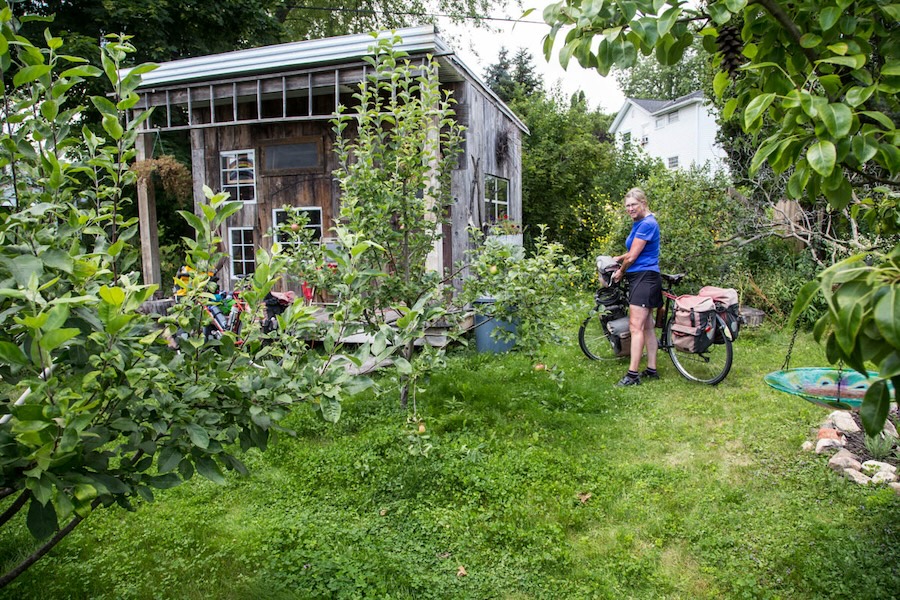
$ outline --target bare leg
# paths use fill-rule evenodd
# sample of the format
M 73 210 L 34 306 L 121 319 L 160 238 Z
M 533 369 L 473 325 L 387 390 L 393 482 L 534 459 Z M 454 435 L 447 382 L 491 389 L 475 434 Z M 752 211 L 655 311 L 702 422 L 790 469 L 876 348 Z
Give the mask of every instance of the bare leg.
M 658 342 L 655 330 L 655 320 L 653 317 L 653 309 L 649 309 L 644 325 L 644 342 L 647 352 L 647 365 L 648 369 L 656 370 L 657 364 Z
M 629 370 L 633 372 L 638 372 L 641 357 L 647 336 L 646 329 L 646 323 L 651 321 L 650 317 L 651 309 L 633 305 L 629 306 L 629 327 L 631 338 L 630 347 L 631 353 L 629 366 Z M 656 361 L 656 353 L 655 351 L 657 344 L 651 323 L 651 330 L 649 333 L 649 339 L 652 339 L 654 350 L 652 357 L 654 368 Z M 648 365 L 651 358 L 648 346 Z

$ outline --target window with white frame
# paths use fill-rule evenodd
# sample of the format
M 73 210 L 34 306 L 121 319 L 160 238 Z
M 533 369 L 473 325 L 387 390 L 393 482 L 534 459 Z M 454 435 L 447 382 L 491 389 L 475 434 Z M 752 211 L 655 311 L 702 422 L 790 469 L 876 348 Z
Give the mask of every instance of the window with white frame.
M 671 124 L 679 121 L 679 112 L 678 110 L 668 113 L 668 123 Z
M 677 156 L 672 156 L 667 159 L 667 164 L 668 168 L 677 168 L 679 165 L 679 157 Z
M 485 208 L 485 221 L 489 223 L 495 223 L 509 216 L 509 180 L 489 174 L 485 176 L 485 192 L 484 196 L 485 200 L 484 204 Z
M 232 279 L 240 279 L 252 275 L 255 271 L 255 252 L 254 233 L 253 228 L 239 227 L 233 227 L 228 229 L 231 273 Z
M 222 191 L 230 193 L 231 199 L 250 204 L 257 202 L 256 183 L 256 163 L 254 150 L 240 150 L 236 151 L 226 151 L 220 153 L 220 163 Z
M 665 115 L 660 117 L 655 118 L 655 125 L 656 129 L 660 129 L 664 127 L 666 123 L 666 119 Z
M 291 207 L 290 210 L 295 211 L 301 211 L 305 213 L 307 217 L 307 221 L 305 228 L 313 231 L 313 240 L 320 242 L 323 236 L 322 209 L 319 207 Z M 290 236 L 283 232 L 277 231 L 281 226 L 289 221 L 289 213 L 284 209 L 273 209 L 273 227 L 276 231 L 276 238 L 279 243 L 285 244 L 290 242 Z
M 622 137 L 623 143 L 627 145 L 631 143 L 631 132 L 624 132 L 623 134 L 622 132 Z

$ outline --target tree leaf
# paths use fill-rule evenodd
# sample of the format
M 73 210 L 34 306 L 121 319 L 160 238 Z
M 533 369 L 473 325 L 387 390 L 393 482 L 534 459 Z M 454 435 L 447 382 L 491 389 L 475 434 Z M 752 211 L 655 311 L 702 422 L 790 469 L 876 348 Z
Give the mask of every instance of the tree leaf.
M 10 342 L 2 341 L 4 342 L 0 342 L 0 360 L 8 364 L 12 364 L 24 366 L 30 364 L 30 361 L 21 349 L 16 345 Z
M 890 406 L 890 395 L 886 380 L 878 379 L 870 384 L 860 408 L 860 419 L 867 435 L 872 436 L 876 435 L 881 432 L 888 414 Z
M 826 176 L 830 175 L 834 168 L 836 160 L 836 149 L 832 142 L 826 140 L 822 140 L 817 143 L 811 145 L 807 151 L 807 160 L 812 169 L 821 175 Z
M 220 485 L 224 485 L 226 481 L 215 460 L 207 456 L 203 456 L 194 461 L 198 473 L 213 482 Z
M 852 113 L 850 109 L 847 105 L 839 103 L 829 103 L 819 111 L 819 115 L 828 130 L 834 137 L 839 138 L 848 136 L 852 122 Z
M 202 449 L 207 449 L 209 446 L 209 435 L 206 429 L 195 423 L 191 423 L 186 426 L 186 430 L 193 444 Z
M 49 352 L 54 350 L 81 333 L 79 329 L 75 328 L 64 328 L 50 331 L 44 334 L 41 338 L 40 343 L 40 347 Z
M 795 300 L 792 312 L 787 326 L 793 326 L 797 319 L 809 306 L 819 290 L 820 284 L 816 279 L 805 284 L 799 291 Z
M 58 528 L 58 524 L 56 512 L 54 505 L 49 500 L 46 504 L 42 504 L 36 499 L 32 497 L 29 507 L 27 518 L 27 526 L 30 532 L 35 538 L 40 540 L 48 537 L 55 533 Z
M 893 346 L 895 350 L 900 349 L 900 287 L 894 285 L 888 287 L 887 292 L 879 299 L 874 308 L 874 320 L 879 331 L 886 341 L 887 341 Z
M 50 65 L 39 64 L 41 65 L 32 65 L 24 68 L 17 72 L 13 79 L 14 86 L 18 87 L 36 80 L 52 71 Z
M 841 10 L 835 6 L 829 6 L 819 11 L 819 22 L 823 31 L 828 31 L 837 23 L 841 15 Z

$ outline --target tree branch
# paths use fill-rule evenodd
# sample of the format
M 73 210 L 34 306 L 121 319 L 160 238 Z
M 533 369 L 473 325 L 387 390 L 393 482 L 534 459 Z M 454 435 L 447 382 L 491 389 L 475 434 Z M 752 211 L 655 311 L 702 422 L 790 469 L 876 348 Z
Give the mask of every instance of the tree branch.
M 24 490 L 0 517 L 0 526 L 4 525 L 11 518 L 22 508 L 31 496 L 30 490 Z
M 810 48 L 804 48 L 800 43 L 802 33 L 796 24 L 778 3 L 774 0 L 749 0 L 748 5 L 756 4 L 761 6 L 767 10 L 770 14 L 789 34 L 797 45 L 801 47 L 804 54 L 812 65 L 818 60 L 818 55 Z
M 58 531 L 55 535 L 36 551 L 18 565 L 9 571 L 0 578 L 0 589 L 5 587 L 51 550 L 57 544 L 75 528 L 84 518 L 76 515 L 64 528 Z

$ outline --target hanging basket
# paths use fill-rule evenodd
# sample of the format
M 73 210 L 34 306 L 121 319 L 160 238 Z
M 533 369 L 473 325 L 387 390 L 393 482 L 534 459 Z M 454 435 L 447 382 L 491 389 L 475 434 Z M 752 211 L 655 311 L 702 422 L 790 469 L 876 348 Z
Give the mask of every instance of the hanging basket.
M 854 370 L 826 368 L 797 368 L 768 373 L 763 380 L 774 389 L 797 396 L 820 406 L 834 410 L 851 410 L 860 408 L 872 378 L 878 378 L 878 373 L 869 371 L 869 378 Z M 889 390 L 893 393 L 893 387 L 888 382 Z

